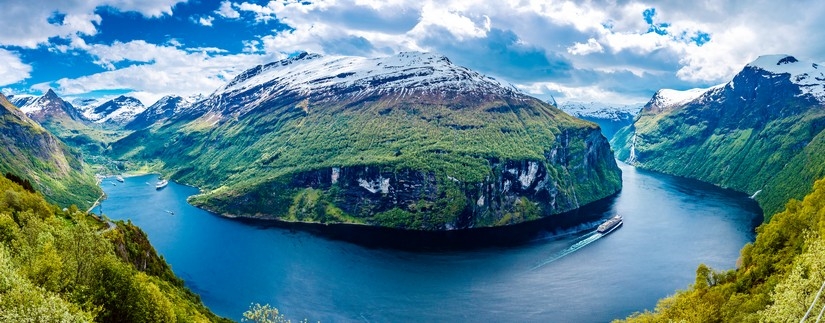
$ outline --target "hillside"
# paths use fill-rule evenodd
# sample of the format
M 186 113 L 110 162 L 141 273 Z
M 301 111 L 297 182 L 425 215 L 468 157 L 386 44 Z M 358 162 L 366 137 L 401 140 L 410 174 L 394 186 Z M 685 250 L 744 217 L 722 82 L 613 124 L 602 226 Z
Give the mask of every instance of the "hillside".
M 28 117 L 10 102 L 0 93 L 0 146 L 4 147 L 0 152 L 0 173 L 13 173 L 32 183 L 35 189 L 43 193 L 49 201 L 62 206 L 67 206 L 74 204 L 81 206 L 90 206 L 99 196 L 101 192 L 90 169 L 82 161 L 79 156 L 37 123 Z
M 89 216 L 75 207 L 64 209 L 48 204 L 39 193 L 33 193 L 0 175 L 0 189 L 4 194 L 0 201 L 0 322 L 213 322 L 228 321 L 212 314 L 201 302 L 199 297 L 183 286 L 183 281 L 176 277 L 164 260 L 157 255 L 144 233 L 130 223 L 106 223 Z
M 495 80 L 451 63 L 446 57 L 423 53 L 405 53 L 385 58 L 329 57 L 304 53 L 291 58 L 250 69 L 193 106 L 157 126 L 136 132 L 113 145 L 115 157 L 154 167 L 176 179 L 199 186 L 207 191 L 192 200 L 194 204 L 227 215 L 309 222 L 346 222 L 425 230 L 438 230 L 503 225 L 521 222 L 570 210 L 613 194 L 620 189 L 620 175 L 607 142 L 595 124 L 578 120 L 543 102 L 505 87 Z
M 816 179 L 825 176 L 825 112 L 822 105 L 825 94 L 825 71 L 817 64 L 802 62 L 791 56 L 783 55 L 764 56 L 749 64 L 729 82 L 712 88 L 684 91 L 662 90 L 645 106 L 636 122 L 618 133 L 612 142 L 617 151 L 618 158 L 643 168 L 697 179 L 751 194 L 755 194 L 766 215 L 766 221 L 791 198 L 802 199 Z
M 742 250 L 738 269 L 725 272 L 715 272 L 703 265 L 698 267 L 696 282 L 689 288 L 659 302 L 653 312 L 637 313 L 625 322 L 799 322 L 818 295 L 817 291 L 825 284 L 825 179 L 816 182 L 812 192 L 801 201 L 793 200 L 787 203 L 785 210 L 773 216 L 771 222 L 764 224 L 757 229 L 758 234 L 755 242 L 747 245 Z M 818 315 L 824 306 L 820 298 L 809 321 Z

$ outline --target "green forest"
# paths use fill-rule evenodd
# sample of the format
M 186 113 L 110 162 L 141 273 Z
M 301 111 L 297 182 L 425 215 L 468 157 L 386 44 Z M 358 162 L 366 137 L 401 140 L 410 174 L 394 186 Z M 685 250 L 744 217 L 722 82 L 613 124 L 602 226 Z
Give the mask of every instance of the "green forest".
M 654 311 L 637 313 L 624 322 L 796 322 L 805 315 L 818 290 L 825 280 L 825 179 L 816 182 L 811 193 L 801 201 L 793 199 L 786 204 L 785 210 L 774 215 L 771 221 L 760 226 L 757 230 L 756 240 L 742 249 L 737 269 L 728 271 L 715 271 L 702 264 L 697 268 L 696 281 L 689 288 L 659 302 Z M 816 312 L 823 306 L 821 300 Z
M 163 259 L 159 257 L 143 232 L 129 222 L 110 222 L 85 213 L 74 206 L 62 209 L 45 201 L 42 195 L 33 191 L 31 184 L 17 176 L 0 177 L 0 277 L 0 322 L 204 322 L 227 321 L 212 314 L 201 302 L 198 296 L 184 287 L 183 281 L 176 277 Z

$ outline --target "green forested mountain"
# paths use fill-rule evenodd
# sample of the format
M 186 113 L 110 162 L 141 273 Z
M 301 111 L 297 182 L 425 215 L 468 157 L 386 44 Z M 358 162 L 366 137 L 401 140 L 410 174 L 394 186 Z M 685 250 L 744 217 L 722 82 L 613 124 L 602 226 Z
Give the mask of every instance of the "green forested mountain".
M 201 322 L 224 321 L 210 312 L 200 301 L 199 297 L 184 287 L 182 281 L 174 275 L 164 260 L 157 255 L 142 231 L 130 223 L 106 223 L 87 215 L 73 206 L 63 210 L 46 202 L 40 194 L 32 192 L 4 177 L 0 177 L 0 248 L 0 322 Z
M 715 272 L 703 265 L 698 268 L 696 282 L 689 288 L 659 302 L 654 312 L 638 313 L 625 321 L 632 322 L 799 322 L 815 299 L 818 290 L 825 282 L 825 179 L 816 182 L 811 193 L 801 201 L 793 200 L 787 203 L 785 210 L 773 216 L 772 220 L 758 228 L 756 241 L 742 249 L 738 269 L 725 272 Z M 814 310 L 814 319 L 824 305 L 821 299 Z
M 694 178 L 750 194 L 758 193 L 755 198 L 763 208 L 767 220 L 791 198 L 802 199 L 815 180 L 825 176 L 825 107 L 823 100 L 825 89 L 825 76 L 818 65 L 798 61 L 790 55 L 762 56 L 747 66 L 729 83 L 703 91 L 682 92 L 662 90 L 645 107 L 633 125 L 620 131 L 612 141 L 619 158 L 640 167 L 676 175 Z
M 0 148 L 0 173 L 6 173 L 10 172 L 27 180 L 51 202 L 64 206 L 75 204 L 82 206 L 89 206 L 100 196 L 101 192 L 89 167 L 85 165 L 77 153 L 69 148 L 36 122 L 32 120 L 0 94 Z
M 450 63 L 446 57 L 420 53 L 404 53 L 386 58 L 324 57 L 304 53 L 296 57 L 250 69 L 205 99 L 185 109 L 165 123 L 136 132 L 113 145 L 116 158 L 135 161 L 207 190 L 192 203 L 223 214 L 306 222 L 348 222 L 414 229 L 432 230 L 492 226 L 516 223 L 570 210 L 617 192 L 621 185 L 619 172 L 608 144 L 595 124 L 578 120 L 537 99 L 521 94 L 477 73 Z

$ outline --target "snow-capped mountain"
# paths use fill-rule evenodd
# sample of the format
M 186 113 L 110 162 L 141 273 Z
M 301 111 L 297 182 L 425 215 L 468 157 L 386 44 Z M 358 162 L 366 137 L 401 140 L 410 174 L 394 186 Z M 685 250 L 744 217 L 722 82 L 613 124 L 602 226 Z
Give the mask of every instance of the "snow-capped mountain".
M 126 126 L 127 129 L 140 129 L 148 127 L 158 122 L 169 118 L 192 106 L 196 102 L 201 101 L 204 97 L 201 95 L 197 95 L 184 98 L 180 96 L 170 95 L 162 98 L 147 108 L 142 112 L 136 115 Z
M 559 105 L 560 109 L 574 116 L 582 118 L 586 117 L 617 121 L 631 120 L 636 116 L 643 106 L 643 103 L 635 104 L 614 104 L 599 102 L 577 102 L 571 101 Z
M 39 98 L 38 96 L 23 94 L 25 95 L 11 95 L 7 97 L 8 101 L 18 107 L 22 107 L 27 105 L 31 103 L 33 101 Z
M 83 107 L 83 113 L 88 119 L 101 124 L 109 124 L 124 125 L 132 121 L 135 117 L 147 108 L 138 99 L 131 97 L 122 95 L 113 99 L 102 102 L 98 101 Z
M 71 104 L 65 101 L 50 89 L 47 93 L 40 97 L 27 95 L 15 96 L 10 101 L 22 110 L 29 117 L 41 123 L 48 122 L 63 118 L 68 118 L 72 120 L 80 121 L 85 120 L 82 114 Z
M 642 108 L 643 104 L 632 104 L 626 105 L 597 102 L 568 102 L 558 105 L 560 109 L 576 117 L 597 123 L 601 128 L 603 135 L 610 140 L 618 130 L 633 123 L 633 121 Z
M 517 92 L 492 78 L 460 66 L 455 65 L 445 56 L 430 53 L 412 52 L 405 52 L 393 56 L 373 58 L 342 56 L 326 56 L 304 53 L 291 58 L 255 67 L 239 75 L 226 85 L 216 90 L 199 108 L 244 114 L 251 108 L 273 98 L 298 97 L 307 98 L 313 102 L 327 101 L 358 100 L 372 96 L 389 95 L 403 96 L 418 93 L 427 93 L 433 95 L 445 95 L 450 92 L 475 93 L 482 95 L 500 95 Z
M 658 92 L 644 108 L 632 126 L 623 129 L 616 134 L 613 145 L 619 159 L 635 163 L 639 166 L 663 172 L 702 180 L 750 194 L 761 191 L 757 197 L 768 215 L 778 211 L 787 200 L 804 196 L 803 191 L 813 185 L 813 179 L 825 177 L 825 169 L 817 166 L 825 164 L 823 140 L 825 136 L 825 118 L 822 113 L 825 103 L 825 72 L 819 64 L 801 61 L 790 55 L 765 55 L 748 64 L 728 82 L 710 88 L 685 91 L 662 90 Z M 808 180 L 805 184 L 789 185 L 799 178 Z

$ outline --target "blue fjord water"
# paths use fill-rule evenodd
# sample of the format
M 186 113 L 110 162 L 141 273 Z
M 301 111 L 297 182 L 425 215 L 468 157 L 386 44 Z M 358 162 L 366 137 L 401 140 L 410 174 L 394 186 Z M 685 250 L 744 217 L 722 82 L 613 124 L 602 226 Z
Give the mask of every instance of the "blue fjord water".
M 155 191 L 156 174 L 129 178 L 122 184 L 108 178 L 101 183 L 109 198 L 103 203 L 103 213 L 114 219 L 129 219 L 146 231 L 153 245 L 191 289 L 200 294 L 205 304 L 218 314 L 237 320 L 252 302 L 273 304 L 288 318 L 327 322 L 445 321 L 602 322 L 654 307 L 657 300 L 691 284 L 698 264 L 704 263 L 718 269 L 734 268 L 740 248 L 754 238 L 753 228 L 762 220 L 758 206 L 746 196 L 695 181 L 635 169 L 622 164 L 624 188 L 618 195 L 587 207 L 578 212 L 511 228 L 442 234 L 402 233 L 358 226 L 296 226 L 227 219 L 187 205 L 186 198 L 197 193 L 197 189 L 172 182 L 166 189 Z M 604 237 L 594 232 L 597 225 L 618 212 L 626 218 L 622 227 Z

